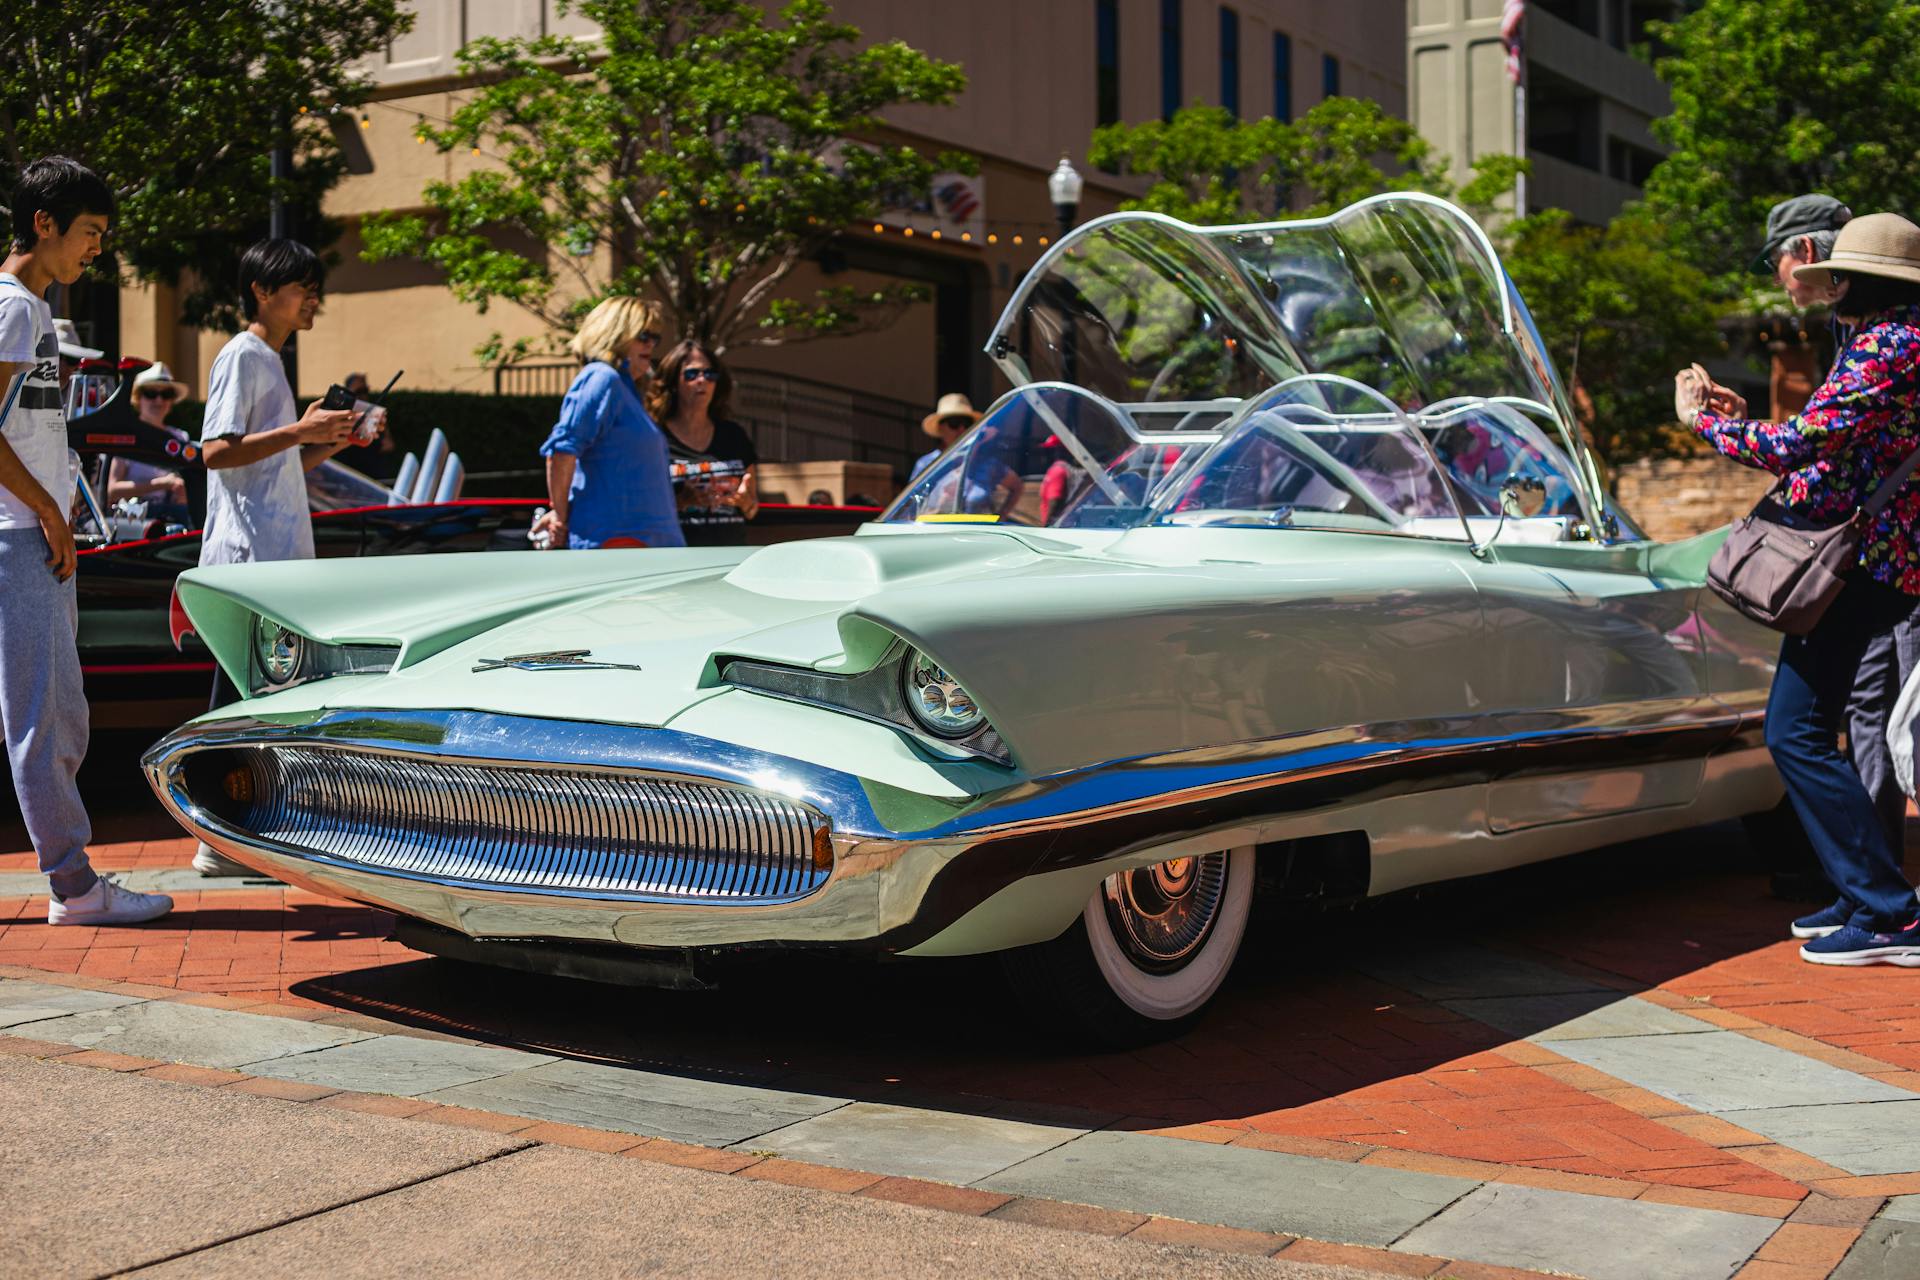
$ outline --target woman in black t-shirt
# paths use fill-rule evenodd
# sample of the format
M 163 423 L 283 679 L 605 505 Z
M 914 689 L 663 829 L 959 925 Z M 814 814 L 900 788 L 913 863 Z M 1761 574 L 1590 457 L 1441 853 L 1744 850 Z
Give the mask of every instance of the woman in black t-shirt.
M 680 519 L 689 545 L 723 545 L 744 543 L 744 523 L 757 512 L 756 449 L 744 429 L 728 417 L 732 378 L 714 354 L 696 339 L 679 342 L 660 363 L 649 394 L 649 407 L 667 437 L 674 472 Z

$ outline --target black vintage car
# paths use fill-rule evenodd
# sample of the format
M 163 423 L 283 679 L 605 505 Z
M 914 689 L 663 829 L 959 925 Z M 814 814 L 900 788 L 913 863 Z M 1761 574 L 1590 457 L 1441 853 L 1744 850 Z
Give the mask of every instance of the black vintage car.
M 79 544 L 79 650 L 95 728 L 171 728 L 207 709 L 215 664 L 173 602 L 173 581 L 181 571 L 198 566 L 207 476 L 196 446 L 140 421 L 132 407 L 131 380 L 144 363 L 88 361 L 79 375 L 92 380 L 92 394 L 70 396 L 69 443 L 82 461 L 74 530 Z M 317 556 L 322 558 L 486 551 L 527 551 L 530 524 L 543 501 L 536 498 L 466 498 L 407 505 L 387 485 L 331 460 L 306 473 Z M 115 457 L 177 472 L 186 484 L 186 519 L 171 522 L 117 514 L 102 502 Z M 765 504 L 745 536 L 750 544 L 850 533 L 877 509 Z

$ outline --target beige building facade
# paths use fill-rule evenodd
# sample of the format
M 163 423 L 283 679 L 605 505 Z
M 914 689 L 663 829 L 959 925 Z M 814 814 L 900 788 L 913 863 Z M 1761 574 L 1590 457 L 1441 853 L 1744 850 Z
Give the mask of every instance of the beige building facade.
M 886 120 L 892 132 L 929 150 L 962 149 L 980 160 L 966 220 L 908 211 L 843 233 L 830 258 L 794 286 L 918 280 L 933 294 L 879 333 L 779 347 L 736 347 L 728 359 L 738 368 L 928 407 L 941 392 L 961 389 L 980 401 L 997 391 L 996 376 L 978 349 L 1015 285 L 1055 231 L 1045 178 L 1064 153 L 1086 178 L 1080 218 L 1110 211 L 1130 188 L 1084 160 L 1092 131 L 1107 118 L 1134 122 L 1156 118 L 1173 103 L 1226 104 L 1250 118 L 1283 110 L 1301 114 L 1331 91 L 1374 98 L 1395 116 L 1407 113 L 1406 0 L 1253 0 L 1225 5 L 1206 0 L 975 0 L 953 7 L 908 0 L 840 0 L 834 10 L 871 42 L 897 39 L 965 68 L 969 87 L 953 107 L 897 109 Z M 329 197 L 329 213 L 348 224 L 320 323 L 300 340 L 298 392 L 313 396 L 352 369 L 366 371 L 377 385 L 402 366 L 408 388 L 492 391 L 497 375 L 474 354 L 491 333 L 541 338 L 540 325 L 507 303 L 483 314 L 451 297 L 436 269 L 417 263 L 368 264 L 359 259 L 358 221 L 378 211 L 418 209 L 426 182 L 457 179 L 486 158 L 442 153 L 414 139 L 417 122 L 446 119 L 465 94 L 453 57 L 460 45 L 481 35 L 594 34 L 548 0 L 414 0 L 417 26 L 368 69 L 379 88 L 365 119 L 337 123 L 353 171 Z M 121 350 L 166 359 L 198 394 L 225 336 L 181 326 L 173 290 L 143 287 L 122 292 Z
M 1651 134 L 1651 122 L 1671 111 L 1669 92 L 1652 70 L 1649 22 L 1672 19 L 1687 7 L 1683 0 L 1528 0 L 1524 32 L 1526 156 L 1533 162 L 1527 189 L 1528 209 L 1565 208 L 1583 223 L 1604 224 L 1635 196 L 1664 149 Z M 1433 144 L 1452 158 L 1459 178 L 1483 154 L 1518 154 L 1515 86 L 1509 78 L 1501 32 L 1504 0 L 1408 0 L 1408 85 L 1412 121 Z

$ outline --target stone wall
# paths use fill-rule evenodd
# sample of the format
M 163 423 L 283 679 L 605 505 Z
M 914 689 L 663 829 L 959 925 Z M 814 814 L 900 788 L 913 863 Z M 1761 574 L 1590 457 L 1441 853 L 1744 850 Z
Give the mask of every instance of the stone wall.
M 1774 477 L 1763 471 L 1746 467 L 1715 454 L 1700 457 L 1645 459 L 1621 466 L 1614 471 L 1614 491 L 1622 507 L 1655 540 L 1666 541 L 1681 539 L 1717 528 L 1746 513 L 1770 486 Z

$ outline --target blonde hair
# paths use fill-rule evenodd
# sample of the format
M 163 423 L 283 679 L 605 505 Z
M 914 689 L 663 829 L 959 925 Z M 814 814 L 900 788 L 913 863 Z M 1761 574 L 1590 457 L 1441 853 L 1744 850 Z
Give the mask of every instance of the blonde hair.
M 644 331 L 658 329 L 659 313 L 651 303 L 631 296 L 615 296 L 603 300 L 589 313 L 568 345 L 568 349 L 584 362 L 596 360 L 617 363 L 624 348 Z

